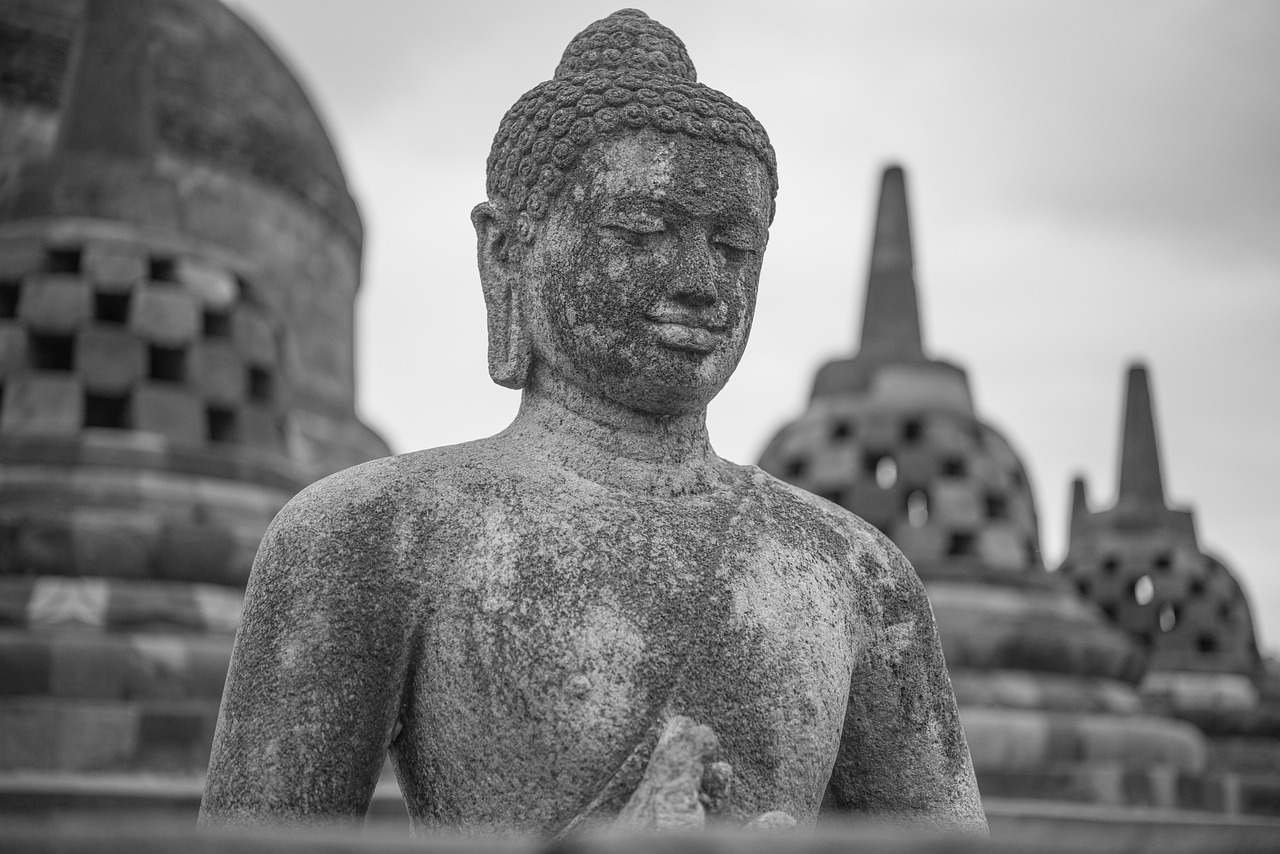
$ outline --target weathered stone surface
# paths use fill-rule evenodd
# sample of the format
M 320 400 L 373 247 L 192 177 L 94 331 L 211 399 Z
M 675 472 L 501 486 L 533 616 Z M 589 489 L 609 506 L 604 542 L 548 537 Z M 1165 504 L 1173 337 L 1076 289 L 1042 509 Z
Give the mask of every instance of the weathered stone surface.
M 91 314 L 91 295 L 88 282 L 81 277 L 51 274 L 30 275 L 25 280 L 19 302 L 18 316 L 28 328 L 42 332 L 66 332 L 73 331 L 83 325 Z
M 1136 683 L 1142 672 L 1143 660 L 1121 633 L 1102 623 L 1091 607 L 1050 582 L 1014 587 L 999 584 L 940 579 L 928 581 L 929 594 L 941 633 L 947 660 L 953 666 L 985 668 L 1014 668 L 1105 677 Z
M 203 403 L 198 394 L 188 388 L 157 383 L 142 384 L 135 392 L 133 399 L 133 426 L 136 430 L 159 433 L 176 442 L 191 444 L 198 444 L 205 441 L 207 428 Z
M 43 242 L 36 239 L 23 238 L 0 240 L 0 277 L 7 279 L 15 279 L 33 271 L 41 269 L 44 261 L 45 249 Z
M 27 333 L 18 323 L 0 321 L 0 379 L 20 372 L 25 366 L 27 346 Z
M 134 293 L 131 305 L 130 328 L 142 338 L 155 343 L 175 346 L 190 343 L 195 339 L 200 328 L 201 315 L 199 305 L 194 295 L 170 284 L 158 284 L 152 283 L 138 288 Z
M 716 744 L 712 780 L 732 778 L 731 795 L 715 785 L 707 800 L 728 801 L 728 820 L 779 828 L 783 811 L 810 828 L 822 806 L 918 825 L 978 832 L 986 825 L 924 587 L 898 550 L 867 524 L 828 502 L 715 455 L 706 433 L 705 407 L 731 375 L 746 343 L 777 185 L 772 150 L 757 123 L 726 96 L 694 83 L 691 64 L 676 36 L 636 11 L 624 11 L 596 24 L 570 46 L 562 67 L 583 75 L 545 83 L 524 97 L 503 122 L 490 160 L 489 199 L 473 211 L 495 382 L 525 390 L 521 410 L 510 428 L 489 439 L 377 461 L 339 473 L 305 490 L 281 512 L 266 535 L 251 577 L 212 756 L 200 822 L 206 827 L 360 822 L 389 748 L 415 829 L 547 834 L 611 823 L 649 781 L 651 794 L 675 792 L 685 816 L 705 808 L 688 791 Z M 646 828 L 662 822 L 643 792 L 630 816 Z M 587 50 L 596 37 L 644 45 L 634 53 Z M 697 722 L 656 748 L 681 716 Z
M 137 749 L 138 708 L 133 704 L 102 701 L 68 701 L 52 699 L 19 697 L 0 701 L 0 768 L 12 769 L 89 771 L 113 768 L 127 762 Z
M 209 401 L 232 406 L 239 404 L 245 399 L 247 391 L 247 372 L 244 363 L 228 340 L 206 340 L 191 350 L 192 374 L 195 384 Z
M 119 241 L 95 240 L 85 243 L 82 253 L 82 268 L 94 281 L 99 288 L 111 292 L 126 291 L 146 277 L 147 269 L 147 255 L 143 247 L 135 243 Z
M 225 309 L 233 305 L 239 294 L 234 275 L 224 267 L 190 256 L 182 256 L 175 263 L 175 278 L 199 298 L 202 304 L 217 308 Z
M 122 330 L 96 326 L 81 331 L 77 336 L 76 347 L 76 370 L 83 377 L 85 388 L 92 392 L 124 393 L 145 376 L 147 368 L 147 348 L 143 341 Z
M 1194 727 L 1184 722 L 1147 715 L 1069 714 L 1050 711 L 988 707 L 966 707 L 962 714 L 975 765 L 981 773 L 987 770 L 1031 772 L 1079 763 L 1108 765 L 1118 770 L 1168 767 L 1191 773 L 1202 771 L 1205 763 L 1204 738 Z
M 80 382 L 75 377 L 50 373 L 26 375 L 5 385 L 2 410 L 0 414 L 0 432 L 8 434 L 54 435 L 61 434 L 73 434 L 79 430 L 83 417 L 83 393 Z

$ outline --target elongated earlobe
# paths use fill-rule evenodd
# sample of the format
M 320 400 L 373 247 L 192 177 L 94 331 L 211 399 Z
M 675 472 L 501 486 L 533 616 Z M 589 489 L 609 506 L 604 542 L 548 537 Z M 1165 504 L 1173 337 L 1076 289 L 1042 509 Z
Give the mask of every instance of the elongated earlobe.
M 490 202 L 484 202 L 474 207 L 471 217 L 477 233 L 477 260 L 487 312 L 489 373 L 494 382 L 505 387 L 519 389 L 524 387 L 528 377 L 531 349 L 522 303 L 520 252 L 512 251 L 517 236 L 513 234 L 503 213 Z

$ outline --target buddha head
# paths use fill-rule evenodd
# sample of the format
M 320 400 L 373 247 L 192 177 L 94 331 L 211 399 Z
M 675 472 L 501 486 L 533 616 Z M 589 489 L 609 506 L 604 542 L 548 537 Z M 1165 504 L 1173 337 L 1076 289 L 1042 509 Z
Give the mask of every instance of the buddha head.
M 529 91 L 507 112 L 496 135 L 487 164 L 487 200 L 473 210 L 482 283 L 488 312 L 490 373 L 497 384 L 520 389 L 544 371 L 590 395 L 659 417 L 700 411 L 728 380 L 746 347 L 777 186 L 775 156 L 764 130 L 749 112 L 722 93 L 700 84 L 682 42 L 668 29 L 637 10 L 622 10 L 591 25 L 571 41 L 553 78 Z

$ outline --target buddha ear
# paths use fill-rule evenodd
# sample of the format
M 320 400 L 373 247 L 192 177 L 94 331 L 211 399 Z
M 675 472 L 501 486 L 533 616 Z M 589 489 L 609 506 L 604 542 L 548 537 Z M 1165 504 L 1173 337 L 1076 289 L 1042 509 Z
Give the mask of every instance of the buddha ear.
M 473 209 L 471 217 L 477 236 L 477 259 L 487 313 L 489 371 L 494 383 L 518 390 L 526 385 L 529 370 L 531 347 L 522 301 L 523 253 L 517 247 L 518 240 L 510 220 L 504 212 L 490 202 L 483 202 Z

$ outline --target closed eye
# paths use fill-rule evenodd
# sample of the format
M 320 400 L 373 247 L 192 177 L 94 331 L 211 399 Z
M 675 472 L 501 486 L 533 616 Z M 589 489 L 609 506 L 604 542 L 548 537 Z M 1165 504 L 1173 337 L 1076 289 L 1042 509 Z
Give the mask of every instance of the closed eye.
M 741 260 L 748 256 L 757 254 L 758 250 L 754 244 L 745 240 L 727 236 L 712 237 L 711 243 L 724 255 L 731 260 Z

